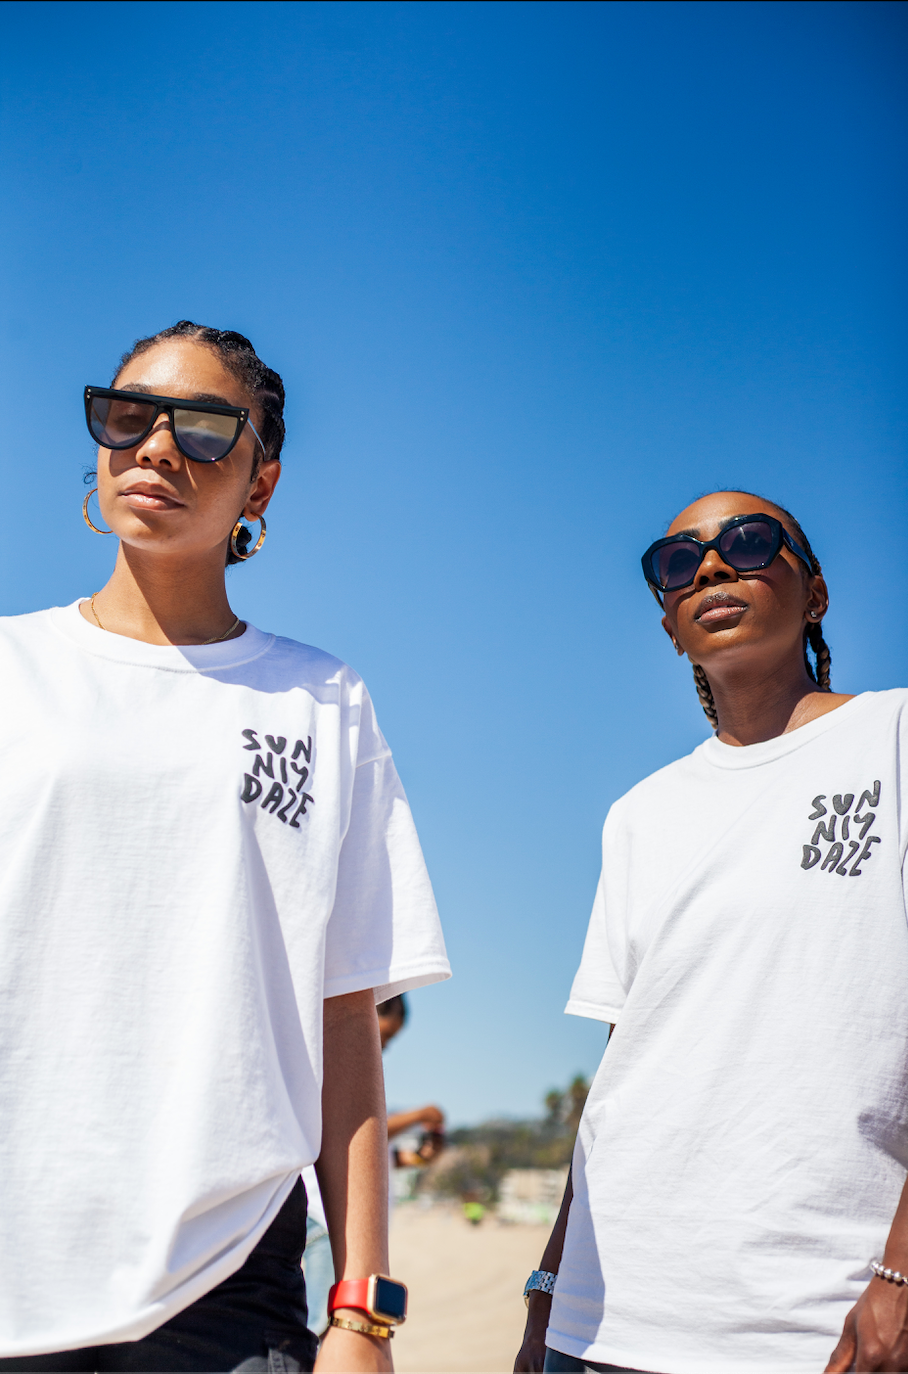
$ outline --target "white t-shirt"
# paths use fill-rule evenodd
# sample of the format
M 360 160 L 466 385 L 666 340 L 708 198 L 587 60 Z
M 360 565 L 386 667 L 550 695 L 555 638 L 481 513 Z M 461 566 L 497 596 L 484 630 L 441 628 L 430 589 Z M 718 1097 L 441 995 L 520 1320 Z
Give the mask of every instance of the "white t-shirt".
M 248 627 L 240 638 L 204 647 L 158 647 L 102 631 L 85 621 L 76 605 L 0 621 L 0 761 L 0 1355 L 30 1354 L 143 1337 L 238 1269 L 274 1218 L 303 1168 L 319 1154 L 323 998 L 374 987 L 377 1000 L 450 976 L 433 895 L 405 796 L 362 681 L 341 662 L 315 649 Z
M 908 930 L 905 888 L 908 691 L 864 694 L 794 732 L 750 747 L 730 747 L 711 737 L 694 752 L 643 781 L 613 806 L 604 827 L 602 876 L 568 1012 L 617 1023 L 586 1104 L 573 1160 L 574 1195 L 547 1336 L 549 1346 L 575 1356 L 670 1374 L 822 1370 L 839 1338 L 844 1318 L 870 1279 L 869 1259 L 881 1256 L 908 1167 Z

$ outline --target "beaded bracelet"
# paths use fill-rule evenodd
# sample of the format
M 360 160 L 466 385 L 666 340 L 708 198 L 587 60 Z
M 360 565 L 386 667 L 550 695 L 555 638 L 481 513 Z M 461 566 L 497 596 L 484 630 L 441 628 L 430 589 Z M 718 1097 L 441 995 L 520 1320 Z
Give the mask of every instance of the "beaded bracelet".
M 908 1277 L 895 1270 L 883 1266 L 881 1262 L 873 1259 L 870 1263 L 870 1268 L 875 1276 L 888 1282 L 908 1286 Z

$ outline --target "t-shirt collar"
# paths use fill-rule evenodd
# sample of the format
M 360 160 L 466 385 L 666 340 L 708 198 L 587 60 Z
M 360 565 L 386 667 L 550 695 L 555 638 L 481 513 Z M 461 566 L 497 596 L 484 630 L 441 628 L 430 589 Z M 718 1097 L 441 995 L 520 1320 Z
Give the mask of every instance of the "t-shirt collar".
M 714 734 L 695 750 L 708 764 L 725 769 L 740 769 L 761 766 L 774 761 L 810 743 L 815 739 L 851 719 L 874 694 L 867 692 L 854 697 L 848 702 L 794 730 L 769 740 L 747 746 L 734 746 L 723 743 Z
M 274 644 L 275 636 L 264 632 L 247 623 L 244 633 L 233 639 L 208 645 L 154 645 L 101 629 L 86 620 L 79 608 L 85 598 L 81 598 L 67 607 L 55 607 L 50 614 L 54 628 L 85 651 L 99 657 L 127 664 L 179 672 L 204 673 L 234 667 L 261 656 Z

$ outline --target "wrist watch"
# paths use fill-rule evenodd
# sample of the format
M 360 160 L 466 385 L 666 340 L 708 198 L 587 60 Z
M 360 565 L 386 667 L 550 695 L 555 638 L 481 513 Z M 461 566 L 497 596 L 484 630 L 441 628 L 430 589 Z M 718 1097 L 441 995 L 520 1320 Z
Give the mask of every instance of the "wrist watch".
M 328 1312 L 330 1316 L 336 1309 L 354 1309 L 364 1312 L 373 1322 L 386 1327 L 402 1324 L 406 1320 L 408 1291 L 404 1284 L 384 1275 L 374 1274 L 364 1279 L 346 1279 L 335 1283 L 329 1291 L 328 1302 Z
M 524 1290 L 525 1305 L 529 1306 L 529 1294 L 533 1291 L 540 1291 L 549 1295 L 553 1293 L 556 1281 L 557 1275 L 548 1271 L 534 1270 L 527 1281 Z

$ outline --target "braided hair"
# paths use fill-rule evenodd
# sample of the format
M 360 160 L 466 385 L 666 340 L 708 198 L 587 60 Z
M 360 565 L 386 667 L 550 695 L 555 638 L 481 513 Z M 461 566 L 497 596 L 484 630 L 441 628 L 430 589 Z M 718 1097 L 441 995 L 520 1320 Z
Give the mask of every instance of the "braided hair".
M 810 679 L 824 692 L 831 692 L 831 652 L 823 637 L 821 623 L 815 622 L 805 627 L 803 645 L 805 668 Z M 693 665 L 694 680 L 700 703 L 713 729 L 718 729 L 718 715 L 711 689 L 705 670 L 699 665 Z M 801 526 L 789 511 L 775 503 L 758 497 L 763 504 L 771 506 L 787 519 L 800 546 L 808 556 L 811 576 L 821 574 L 821 566 Z M 814 653 L 814 664 L 808 655 L 808 648 Z
M 138 339 L 120 359 L 112 385 L 128 363 L 160 343 L 176 338 L 187 338 L 216 350 L 223 364 L 249 391 L 252 403 L 258 407 L 261 415 L 259 429 L 266 460 L 279 460 L 285 437 L 283 413 L 285 393 L 281 377 L 261 361 L 249 339 L 236 331 L 224 331 L 200 325 L 188 320 L 183 320 L 153 335 Z M 243 525 L 237 535 L 237 544 L 243 554 L 251 541 L 251 532 Z M 262 461 L 258 444 L 256 444 L 252 470 L 252 481 L 256 477 Z M 241 562 L 228 546 L 227 566 Z

